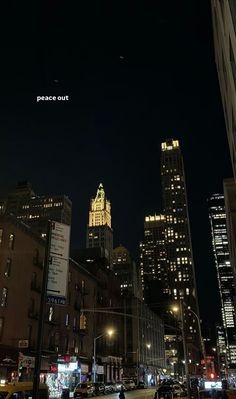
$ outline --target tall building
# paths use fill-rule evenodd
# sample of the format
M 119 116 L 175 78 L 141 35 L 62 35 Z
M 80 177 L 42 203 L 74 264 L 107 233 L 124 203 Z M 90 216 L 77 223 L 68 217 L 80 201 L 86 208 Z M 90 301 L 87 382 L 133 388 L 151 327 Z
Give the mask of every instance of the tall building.
M 137 297 L 141 298 L 141 287 L 139 287 L 139 279 L 138 279 L 136 263 L 131 259 L 129 252 L 124 246 L 120 245 L 113 250 L 113 270 L 118 279 L 119 279 L 121 291 L 121 295 L 133 295 Z
M 226 218 L 224 198 L 223 194 L 213 194 L 208 200 L 209 215 L 212 235 L 212 243 L 217 275 L 220 296 L 221 304 L 221 309 L 223 325 L 225 330 L 226 344 L 228 359 L 228 364 L 236 364 L 236 326 L 234 306 L 234 302 L 235 286 L 233 273 L 230 262 L 228 240 L 226 226 Z
M 108 267 L 112 267 L 113 238 L 113 231 L 111 225 L 111 205 L 110 201 L 106 198 L 104 189 L 102 184 L 100 183 L 96 193 L 96 197 L 91 199 L 90 205 L 89 218 L 89 222 L 87 228 L 87 248 L 96 248 L 100 247 L 104 249 L 106 258 L 108 259 Z
M 213 32 L 215 52 L 215 59 L 217 70 L 221 94 L 226 127 L 232 164 L 234 176 L 236 180 L 236 60 L 236 4 L 234 0 L 211 0 L 212 12 Z
M 0 199 L 0 213 L 6 215 L 12 214 L 22 221 L 29 225 L 39 236 L 44 237 L 46 236 L 47 228 L 47 223 L 49 219 L 70 225 L 71 223 L 72 204 L 69 198 L 64 195 L 46 195 L 40 196 L 35 193 L 30 183 L 26 181 L 22 181 L 17 184 L 16 189 Z
M 168 276 L 168 281 L 170 297 L 172 302 L 182 303 L 182 311 L 178 318 L 182 319 L 182 325 L 184 328 L 184 339 L 186 347 L 186 353 L 187 363 L 191 358 L 191 362 L 188 367 L 190 373 L 196 373 L 196 363 L 199 363 L 201 352 L 204 357 L 204 350 L 201 346 L 201 333 L 194 266 L 193 260 L 189 218 L 188 211 L 187 197 L 184 168 L 183 160 L 178 140 L 168 139 L 161 144 L 161 174 L 163 215 L 165 215 L 165 239 L 166 261 L 166 272 Z
M 235 211 L 236 205 L 235 197 L 236 189 L 236 4 L 234 0 L 211 0 L 212 16 L 213 32 L 215 52 L 215 57 L 223 108 L 232 166 L 234 179 L 224 181 L 224 191 L 227 225 L 227 229 L 229 244 L 230 263 L 233 270 L 235 283 L 236 281 L 236 215 Z M 236 299 L 234 305 L 236 313 Z
M 150 304 L 155 302 L 159 302 L 163 300 L 163 296 L 169 296 L 169 287 L 166 263 L 166 246 L 165 233 L 166 219 L 164 215 L 160 214 L 161 215 L 150 215 L 145 217 L 144 226 L 144 238 L 140 245 L 140 267 L 142 286 L 145 301 Z M 154 284 L 155 289 L 151 289 Z
M 171 291 L 171 295 L 174 300 L 182 300 L 196 312 L 198 313 L 198 304 L 197 299 L 195 275 L 193 259 L 189 219 L 185 178 L 183 160 L 178 140 L 169 139 L 161 144 L 161 175 L 162 191 L 163 211 L 166 220 L 165 224 L 166 258 L 169 282 L 169 286 Z
M 190 373 L 196 373 L 196 365 L 200 359 L 200 351 L 204 357 L 204 350 L 201 346 L 201 331 L 198 306 L 195 274 L 193 261 L 189 219 L 183 160 L 178 140 L 169 139 L 161 144 L 161 175 L 163 208 L 161 214 L 146 216 L 144 226 L 144 238 L 140 245 L 140 266 L 144 297 L 146 301 L 153 310 L 164 318 L 167 349 L 176 346 L 174 342 L 182 329 L 183 330 L 186 353 L 186 361 L 192 359 L 188 367 Z M 177 375 L 181 375 L 181 368 L 183 356 L 183 348 L 177 345 L 175 354 L 178 359 L 175 371 Z M 180 306 L 175 306 L 178 312 L 177 321 L 175 318 L 170 324 L 169 319 L 171 309 L 175 304 Z

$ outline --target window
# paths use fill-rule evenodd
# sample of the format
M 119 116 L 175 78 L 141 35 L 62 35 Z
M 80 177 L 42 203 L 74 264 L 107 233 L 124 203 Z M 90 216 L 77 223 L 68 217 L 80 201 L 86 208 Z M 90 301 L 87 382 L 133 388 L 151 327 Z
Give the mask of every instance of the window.
M 2 243 L 3 229 L 0 229 L 0 245 Z
M 9 238 L 9 249 L 14 249 L 14 247 L 15 235 L 12 233 L 10 233 Z
M 9 277 L 11 273 L 11 268 L 12 260 L 11 258 L 7 258 L 7 260 L 5 268 L 4 275 L 5 277 Z
M 50 307 L 49 310 L 49 319 L 48 317 L 49 321 L 53 321 L 53 314 L 54 312 L 53 307 Z
M 3 287 L 2 291 L 1 306 L 2 307 L 6 307 L 7 305 L 7 303 L 8 289 L 9 288 Z
M 68 326 L 69 326 L 70 320 L 69 314 L 67 312 L 65 320 L 65 325 Z

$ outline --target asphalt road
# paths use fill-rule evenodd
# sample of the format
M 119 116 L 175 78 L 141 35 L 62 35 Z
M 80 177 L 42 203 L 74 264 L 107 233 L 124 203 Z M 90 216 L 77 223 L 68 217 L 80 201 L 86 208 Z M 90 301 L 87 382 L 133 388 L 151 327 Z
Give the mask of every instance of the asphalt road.
M 153 398 L 156 388 L 154 387 L 155 388 L 141 389 L 125 392 L 125 398 L 128 399 L 153 399 Z M 112 399 L 119 399 L 119 393 L 114 393 L 110 395 L 100 396 L 97 398 Z

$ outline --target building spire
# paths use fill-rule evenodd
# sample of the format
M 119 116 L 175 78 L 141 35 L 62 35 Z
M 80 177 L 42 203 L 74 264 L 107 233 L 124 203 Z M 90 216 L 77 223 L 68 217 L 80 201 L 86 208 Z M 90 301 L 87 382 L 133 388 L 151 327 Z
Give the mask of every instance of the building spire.
M 103 186 L 102 182 L 101 184 L 100 182 L 98 189 L 97 188 L 97 192 L 96 196 L 95 201 L 101 201 L 105 199 L 105 192 Z

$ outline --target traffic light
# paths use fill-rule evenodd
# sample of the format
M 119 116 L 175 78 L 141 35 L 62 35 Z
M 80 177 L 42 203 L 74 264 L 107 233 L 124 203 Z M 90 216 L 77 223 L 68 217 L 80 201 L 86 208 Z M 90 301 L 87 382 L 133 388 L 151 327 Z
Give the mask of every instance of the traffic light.
M 86 316 L 82 313 L 80 316 L 80 330 L 85 330 L 86 328 Z

